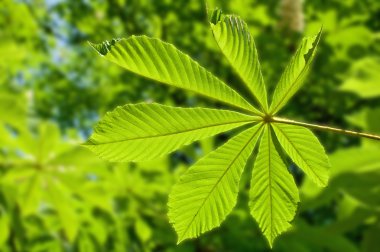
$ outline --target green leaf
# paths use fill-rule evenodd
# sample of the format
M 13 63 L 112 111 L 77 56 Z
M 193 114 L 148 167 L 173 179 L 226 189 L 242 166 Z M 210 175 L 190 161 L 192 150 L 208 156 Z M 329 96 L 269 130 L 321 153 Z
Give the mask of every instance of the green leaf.
M 380 173 L 377 169 L 377 171 L 361 173 L 360 174 L 350 173 L 346 173 L 342 174 L 332 181 L 334 186 L 339 187 L 340 191 L 338 192 L 341 194 L 347 194 L 349 195 L 362 204 L 367 207 L 375 209 L 380 207 Z
M 8 213 L 2 209 L 0 209 L 0 247 L 3 247 L 7 241 L 10 235 L 10 229 L 11 231 L 10 224 L 10 217 Z
M 333 252 L 359 252 L 354 243 L 343 235 L 338 233 L 331 232 L 325 227 L 329 225 L 322 226 L 310 225 L 306 222 L 300 218 L 294 223 L 294 228 L 292 231 L 278 239 L 278 243 L 276 243 L 276 247 L 275 251 L 292 251 L 302 252 L 300 251 L 309 252 L 311 251 L 316 252 L 326 251 Z
M 284 71 L 278 83 L 274 92 L 272 102 L 269 110 L 271 114 L 277 113 L 289 100 L 301 87 L 309 70 L 316 51 L 317 46 L 319 42 L 321 36 L 322 28 L 319 33 L 312 37 L 307 37 L 303 39 L 297 51 Z
M 19 95 L 8 93 L 1 91 L 0 96 L 0 123 L 6 123 L 11 125 L 16 128 L 21 129 L 25 128 L 27 113 L 26 103 L 27 103 L 26 99 L 23 95 Z
M 131 104 L 116 108 L 115 110 L 107 114 L 97 125 L 94 132 L 84 146 L 88 148 L 102 158 L 112 161 L 133 161 L 150 160 L 167 154 L 177 149 L 183 145 L 189 144 L 197 140 L 212 136 L 255 121 L 257 117 L 245 115 L 240 113 L 226 110 L 221 110 L 202 108 L 178 108 L 155 104 L 145 104 Z
M 239 181 L 247 160 L 253 150 L 262 130 L 262 124 L 259 124 L 239 134 L 231 139 L 225 144 L 201 159 L 194 165 L 181 177 L 179 182 L 174 186 L 169 198 L 169 218 L 175 229 L 178 235 L 178 243 L 188 238 L 197 237 L 202 233 L 212 229 L 220 225 L 236 204 L 239 187 Z
M 357 147 L 352 147 L 336 151 L 330 157 L 331 163 L 333 168 L 335 168 L 331 170 L 331 176 L 332 178 L 336 177 L 345 173 L 356 174 L 371 172 L 376 171 L 380 171 L 380 161 L 379 157 L 380 149 L 376 147 L 369 148 Z
M 150 226 L 144 221 L 142 217 L 138 218 L 137 217 L 134 227 L 135 231 L 140 240 L 144 243 L 147 243 L 152 236 L 152 231 Z
M 294 218 L 299 200 L 299 196 L 297 187 L 292 176 L 288 171 L 279 154 L 276 150 L 275 146 L 272 140 L 270 126 L 266 124 L 260 144 L 258 156 L 257 156 L 252 173 L 252 177 L 250 193 L 250 207 L 252 216 L 256 219 L 262 231 L 269 242 L 271 247 L 276 237 L 291 227 L 290 223 Z
M 367 57 L 362 59 L 355 62 L 350 70 L 347 75 L 344 82 L 339 89 L 343 91 L 353 92 L 362 98 L 375 98 L 380 96 L 380 86 L 379 81 L 380 77 L 380 73 L 378 69 L 380 68 L 380 57 Z
M 268 111 L 267 96 L 263 77 L 254 40 L 248 30 L 247 24 L 241 19 L 235 16 L 221 16 L 219 10 L 215 10 L 213 16 L 212 14 L 211 26 L 215 39 L 221 50 L 228 60 L 257 100 L 264 111 Z
M 378 219 L 377 222 L 372 225 L 367 229 L 363 232 L 363 238 L 361 242 L 361 251 L 364 252 L 369 252 L 374 251 L 375 248 L 378 248 L 379 244 L 380 223 L 380 222 Z
M 328 182 L 330 166 L 329 160 L 323 147 L 316 136 L 308 129 L 304 127 L 278 123 L 274 123 L 272 126 L 281 145 L 296 165 L 304 171 L 311 179 L 315 183 L 320 186 L 326 186 Z
M 257 114 L 262 114 L 251 105 L 235 91 L 193 60 L 187 55 L 183 53 L 170 44 L 163 42 L 159 39 L 149 38 L 145 36 L 133 36 L 127 39 L 113 40 L 110 42 L 106 41 L 101 44 L 91 44 L 96 50 L 108 60 L 117 64 L 127 69 L 132 72 L 157 81 L 180 88 L 192 91 L 197 93 L 240 108 L 251 111 Z
M 80 223 L 74 198 L 71 194 L 70 189 L 67 187 L 54 177 L 50 177 L 45 180 L 45 184 L 48 186 L 46 191 L 49 202 L 51 203 L 53 208 L 56 212 L 66 236 L 69 242 L 73 242 L 77 235 L 80 227 Z

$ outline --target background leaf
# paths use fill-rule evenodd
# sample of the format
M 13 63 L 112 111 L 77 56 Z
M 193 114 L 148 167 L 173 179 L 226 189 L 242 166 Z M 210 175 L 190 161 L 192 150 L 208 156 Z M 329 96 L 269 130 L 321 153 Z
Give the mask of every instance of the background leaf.
M 380 96 L 380 83 L 379 85 L 380 74 L 379 70 L 380 66 L 380 57 L 368 57 L 354 63 L 348 74 L 348 78 L 344 81 L 340 87 L 340 90 L 345 91 L 351 92 L 356 94 L 363 98 L 375 98 Z

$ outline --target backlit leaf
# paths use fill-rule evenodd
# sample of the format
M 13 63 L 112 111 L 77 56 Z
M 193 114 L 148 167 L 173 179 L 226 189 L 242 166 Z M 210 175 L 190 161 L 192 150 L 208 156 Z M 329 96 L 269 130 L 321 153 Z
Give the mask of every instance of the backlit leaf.
M 203 233 L 220 225 L 236 204 L 239 187 L 239 181 L 247 160 L 254 148 L 263 126 L 260 124 L 245 131 L 234 137 L 225 144 L 201 159 L 185 173 L 174 187 L 169 198 L 169 218 L 175 229 L 178 235 L 178 242 L 188 238 L 196 237 Z
M 291 227 L 290 223 L 294 218 L 299 200 L 299 196 L 298 189 L 291 174 L 290 174 L 277 151 L 273 142 L 271 133 L 270 126 L 266 124 L 260 144 L 259 152 L 255 161 L 252 176 L 250 194 L 250 207 L 252 216 L 255 218 L 271 247 L 276 237 L 287 230 Z
M 271 114 L 277 113 L 301 87 L 309 70 L 316 51 L 316 49 L 320 39 L 322 30 L 318 34 L 312 37 L 307 37 L 303 39 L 297 51 L 284 71 L 279 81 L 274 92 L 272 102 L 269 110 Z
M 214 37 L 221 50 L 228 60 L 234 69 L 239 75 L 262 107 L 265 112 L 268 108 L 267 99 L 267 95 L 258 57 L 258 55 L 253 37 L 251 35 L 248 30 L 247 24 L 241 19 L 238 17 L 234 16 L 212 15 L 216 18 L 212 19 L 211 25 Z M 218 12 L 218 9 L 213 12 Z
M 240 113 L 226 110 L 221 110 L 202 108 L 178 108 L 155 104 L 136 104 L 122 106 L 109 113 L 98 123 L 93 134 L 84 145 L 86 147 L 104 159 L 112 161 L 136 161 L 153 159 L 169 153 L 177 149 L 183 145 L 189 144 L 193 142 L 243 125 L 257 120 L 257 117 L 245 115 Z
M 279 123 L 274 123 L 272 126 L 280 143 L 286 152 L 297 166 L 300 168 L 311 178 L 313 182 L 320 186 L 326 186 L 328 181 L 330 165 L 328 158 L 323 147 L 316 136 L 308 129 L 304 127 Z
M 255 112 L 257 114 L 261 113 L 251 105 L 236 92 L 188 56 L 177 49 L 173 45 L 163 42 L 158 39 L 151 38 L 144 36 L 132 36 L 131 38 L 103 42 L 102 44 L 91 44 L 95 49 L 108 60 L 117 64 L 135 73 L 159 82 L 195 92 L 231 105 Z

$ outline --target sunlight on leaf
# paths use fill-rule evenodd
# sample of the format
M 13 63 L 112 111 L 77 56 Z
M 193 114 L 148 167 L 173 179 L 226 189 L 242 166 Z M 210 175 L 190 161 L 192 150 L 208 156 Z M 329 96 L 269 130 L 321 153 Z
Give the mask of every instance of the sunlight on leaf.
M 183 175 L 173 189 L 169 197 L 169 218 L 175 229 L 178 235 L 178 243 L 185 239 L 196 237 L 204 232 L 219 226 L 230 212 L 236 203 L 239 187 L 239 181 L 247 160 L 253 150 L 261 132 L 262 123 L 245 131 L 234 137 L 225 144 L 201 159 L 195 164 Z
M 276 149 L 272 139 L 272 133 L 269 125 L 265 125 L 264 132 L 260 144 L 259 151 L 253 167 L 250 194 L 250 200 L 249 202 L 252 216 L 255 218 L 271 247 L 276 237 L 287 230 L 291 227 L 290 223 L 294 218 L 299 200 L 299 196 L 298 189 L 292 176 L 287 169 Z
M 315 55 L 318 44 L 321 36 L 322 28 L 319 33 L 312 37 L 307 37 L 303 39 L 297 51 L 284 71 L 278 83 L 274 92 L 272 102 L 269 110 L 271 114 L 277 113 L 302 86 L 309 70 L 313 59 Z
M 272 126 L 281 145 L 296 165 L 300 168 L 319 186 L 326 186 L 328 182 L 330 165 L 328 158 L 323 147 L 316 136 L 308 129 L 303 127 L 278 123 L 274 123 Z
M 231 105 L 260 114 L 260 112 L 251 105 L 235 91 L 185 54 L 180 51 L 173 46 L 158 39 L 151 38 L 144 36 L 133 36 L 127 39 L 113 40 L 110 42 L 107 41 L 102 44 L 91 44 L 98 52 L 108 60 L 142 76 L 170 85 L 195 92 L 200 94 Z
M 101 157 L 107 160 L 114 161 L 136 161 L 153 159 L 169 153 L 177 149 L 182 146 L 204 138 L 218 134 L 243 125 L 257 121 L 257 117 L 246 115 L 231 111 L 201 108 L 180 108 L 172 107 L 156 104 L 138 104 L 119 107 L 105 116 L 96 127 L 94 133 L 84 145 Z
M 234 69 L 237 72 L 251 92 L 257 100 L 265 112 L 268 108 L 267 99 L 267 95 L 259 61 L 254 39 L 249 32 L 246 23 L 238 17 L 234 16 L 224 16 L 213 14 L 214 19 L 212 20 L 211 27 L 216 41 L 219 47 Z M 218 10 L 213 11 L 218 13 Z

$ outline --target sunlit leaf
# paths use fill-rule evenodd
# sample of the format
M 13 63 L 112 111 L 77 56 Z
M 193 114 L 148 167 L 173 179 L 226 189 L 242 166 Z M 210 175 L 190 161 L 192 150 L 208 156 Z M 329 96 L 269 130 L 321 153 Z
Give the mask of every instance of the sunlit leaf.
M 117 64 L 135 73 L 160 82 L 166 84 L 189 90 L 220 101 L 235 106 L 260 114 L 260 112 L 251 105 L 232 89 L 188 56 L 177 49 L 173 45 L 163 42 L 158 39 L 149 38 L 145 36 L 133 36 L 127 39 L 113 40 L 110 42 L 107 41 L 101 44 L 91 44 L 95 49 L 108 60 Z
M 248 30 L 247 24 L 241 19 L 235 16 L 224 16 L 220 14 L 217 14 L 219 10 L 215 10 L 213 15 L 215 18 L 211 21 L 211 25 L 214 37 L 221 50 L 228 60 L 234 69 L 239 75 L 257 100 L 265 112 L 268 108 L 267 99 L 267 95 L 258 57 L 258 55 L 253 37 L 251 35 Z
M 105 116 L 96 127 L 94 133 L 87 142 L 85 146 L 101 157 L 111 161 L 136 161 L 153 159 L 169 153 L 184 145 L 206 137 L 211 136 L 238 127 L 256 120 L 256 117 L 246 115 L 231 111 L 201 108 L 178 108 L 155 104 L 138 104 L 119 107 Z
M 225 144 L 201 159 L 188 170 L 174 187 L 169 197 L 169 218 L 175 229 L 178 235 L 178 243 L 185 239 L 196 237 L 205 232 L 219 226 L 230 212 L 236 203 L 239 187 L 239 181 L 247 160 L 254 148 L 263 126 L 260 124 L 239 134 L 231 139 Z
M 323 147 L 320 143 L 318 139 L 309 129 L 299 126 L 278 123 L 274 123 L 272 126 L 280 143 L 286 152 L 297 166 L 303 170 L 318 186 L 326 186 L 328 181 L 330 165 L 328 158 Z
M 320 39 L 322 30 L 318 34 L 312 37 L 307 37 L 303 39 L 297 51 L 284 71 L 278 83 L 274 92 L 272 102 L 270 106 L 270 113 L 273 114 L 277 113 L 301 87 L 309 70 L 316 51 L 317 46 Z
M 290 223 L 294 218 L 299 200 L 298 189 L 291 174 L 288 171 L 276 149 L 272 139 L 272 133 L 269 125 L 266 125 L 260 143 L 259 152 L 256 158 L 252 174 L 249 206 L 250 204 L 251 213 L 258 223 L 260 228 L 272 247 L 276 237 L 287 230 L 291 227 Z

